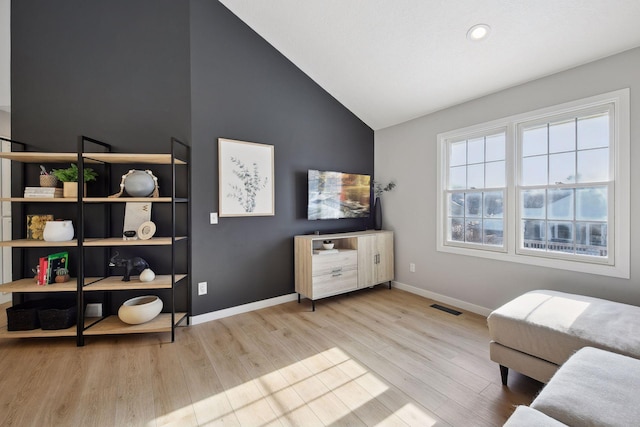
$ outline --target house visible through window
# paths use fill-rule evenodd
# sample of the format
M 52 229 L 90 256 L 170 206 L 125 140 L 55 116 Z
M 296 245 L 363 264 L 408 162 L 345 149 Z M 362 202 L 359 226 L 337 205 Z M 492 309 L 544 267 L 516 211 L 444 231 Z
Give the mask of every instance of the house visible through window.
M 629 126 L 628 89 L 438 135 L 439 170 L 438 227 L 438 250 L 442 251 L 502 259 L 558 268 L 624 277 L 629 276 L 629 201 Z
M 589 109 L 572 114 L 570 118 L 563 117 L 559 120 L 547 120 L 519 124 L 517 136 L 520 155 L 520 184 L 518 192 L 520 203 L 520 252 L 525 254 L 529 250 L 549 254 L 558 253 L 594 257 L 607 261 L 609 252 L 607 234 L 609 220 L 609 206 L 613 206 L 613 192 L 608 190 L 613 181 L 609 154 L 613 136 L 610 120 L 613 113 L 611 104 L 606 104 L 595 109 Z

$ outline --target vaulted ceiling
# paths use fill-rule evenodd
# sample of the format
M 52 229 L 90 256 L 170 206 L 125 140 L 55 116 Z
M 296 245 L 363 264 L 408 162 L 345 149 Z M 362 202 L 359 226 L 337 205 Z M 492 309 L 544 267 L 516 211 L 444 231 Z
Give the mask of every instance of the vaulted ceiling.
M 376 130 L 397 124 L 472 99 L 611 55 L 640 45 L 640 0 L 238 0 L 219 0 L 229 9 L 368 125 Z M 491 30 L 487 38 L 480 41 L 470 41 L 466 34 L 473 25 L 488 24 Z
M 623 51 L 640 46 L 640 0 L 232 0 L 219 0 L 229 9 L 374 130 L 387 127 L 472 99 Z M 9 0 L 0 0 L 0 109 L 10 110 L 9 72 Z M 466 36 L 468 29 L 481 22 L 492 28 L 488 37 L 481 41 L 469 41 Z

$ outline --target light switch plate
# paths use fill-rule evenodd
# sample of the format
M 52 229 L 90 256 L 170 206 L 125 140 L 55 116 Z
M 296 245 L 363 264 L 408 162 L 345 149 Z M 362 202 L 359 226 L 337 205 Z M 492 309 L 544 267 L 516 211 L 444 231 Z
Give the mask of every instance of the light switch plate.
M 203 295 L 207 294 L 207 282 L 199 282 L 198 285 L 198 295 Z

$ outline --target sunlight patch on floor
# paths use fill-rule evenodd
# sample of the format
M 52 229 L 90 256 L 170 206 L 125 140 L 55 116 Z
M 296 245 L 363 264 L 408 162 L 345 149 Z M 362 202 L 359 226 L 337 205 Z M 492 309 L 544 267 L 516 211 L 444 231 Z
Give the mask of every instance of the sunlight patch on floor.
M 432 426 L 438 422 L 409 401 L 399 408 L 390 409 L 378 398 L 389 391 L 389 386 L 340 349 L 334 347 L 216 394 L 196 402 L 194 406 L 199 425 L 224 423 L 257 426 L 264 426 L 276 423 L 281 418 L 298 425 L 331 425 L 356 416 L 368 425 L 409 425 Z M 150 422 L 147 427 L 163 424 L 167 420 L 183 419 L 186 415 L 176 411 Z

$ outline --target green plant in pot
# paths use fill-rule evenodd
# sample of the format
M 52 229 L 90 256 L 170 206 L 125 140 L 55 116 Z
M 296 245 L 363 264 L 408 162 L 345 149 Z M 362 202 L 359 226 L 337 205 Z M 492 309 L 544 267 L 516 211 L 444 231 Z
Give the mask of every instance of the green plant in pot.
M 60 181 L 63 182 L 63 197 L 78 197 L 78 191 L 77 186 L 79 175 L 79 170 L 76 164 L 71 164 L 69 168 L 61 169 L 54 169 L 50 172 Z M 86 195 L 86 183 L 97 180 L 97 173 L 91 168 L 84 168 L 84 183 L 85 181 L 84 195 Z
M 57 283 L 62 283 L 66 282 L 70 280 L 69 270 L 66 268 L 62 268 L 62 267 L 55 270 L 56 276 L 54 280 Z

